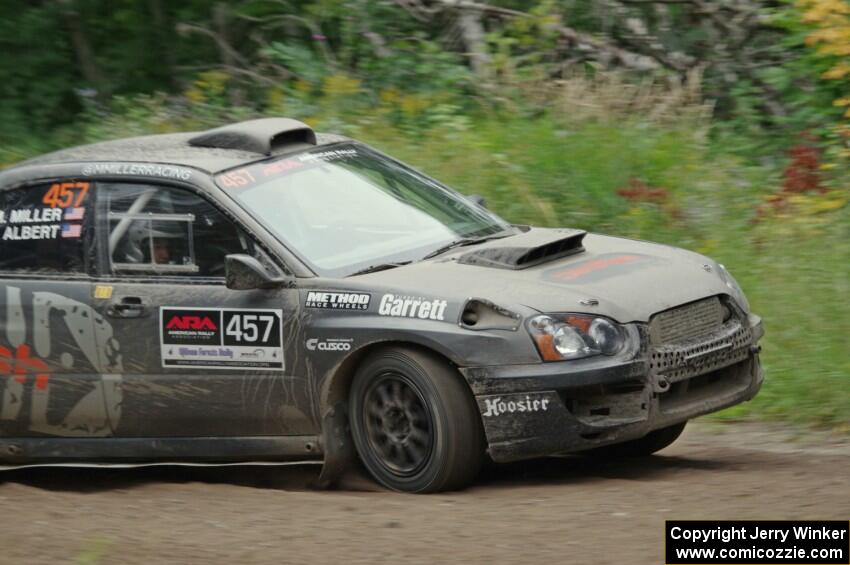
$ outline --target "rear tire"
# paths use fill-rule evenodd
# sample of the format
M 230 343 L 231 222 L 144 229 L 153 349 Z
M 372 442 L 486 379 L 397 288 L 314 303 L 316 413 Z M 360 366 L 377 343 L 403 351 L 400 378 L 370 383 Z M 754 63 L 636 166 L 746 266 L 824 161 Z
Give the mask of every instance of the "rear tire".
M 680 436 L 684 429 L 687 422 L 682 423 L 653 431 L 641 438 L 590 450 L 587 452 L 589 455 L 614 458 L 619 457 L 635 457 L 648 456 L 669 446 Z
M 387 488 L 403 492 L 422 493 L 459 489 L 468 485 L 477 475 L 483 461 L 484 447 L 483 429 L 474 400 L 461 375 L 444 359 L 412 348 L 397 347 L 381 351 L 367 358 L 359 367 L 353 381 L 349 402 L 351 429 L 357 451 L 365 467 L 376 480 Z

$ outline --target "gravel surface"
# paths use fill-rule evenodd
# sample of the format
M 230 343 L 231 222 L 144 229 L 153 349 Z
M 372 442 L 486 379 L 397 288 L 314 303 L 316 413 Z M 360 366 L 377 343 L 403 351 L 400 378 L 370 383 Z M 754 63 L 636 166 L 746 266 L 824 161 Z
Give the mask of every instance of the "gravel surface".
M 318 474 L 318 466 L 193 468 L 159 467 L 136 469 L 29 469 L 0 472 L 0 563 L 365 563 L 388 562 L 418 563 L 451 562 L 526 563 L 548 558 L 560 562 L 662 564 L 664 519 L 850 519 L 850 439 L 748 423 L 699 423 L 690 425 L 678 442 L 654 457 L 625 461 L 599 461 L 583 457 L 552 458 L 488 468 L 475 486 L 463 492 L 421 496 L 384 492 L 354 472 L 337 491 L 314 491 L 309 486 Z

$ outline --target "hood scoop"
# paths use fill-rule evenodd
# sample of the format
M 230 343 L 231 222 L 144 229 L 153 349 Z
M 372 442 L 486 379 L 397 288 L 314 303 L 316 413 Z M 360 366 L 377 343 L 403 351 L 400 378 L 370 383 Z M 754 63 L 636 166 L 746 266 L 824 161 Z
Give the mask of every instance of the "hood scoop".
M 585 251 L 582 242 L 587 232 L 582 230 L 562 229 L 533 229 L 528 232 L 506 238 L 478 248 L 462 255 L 457 259 L 457 263 L 512 270 L 519 270 Z

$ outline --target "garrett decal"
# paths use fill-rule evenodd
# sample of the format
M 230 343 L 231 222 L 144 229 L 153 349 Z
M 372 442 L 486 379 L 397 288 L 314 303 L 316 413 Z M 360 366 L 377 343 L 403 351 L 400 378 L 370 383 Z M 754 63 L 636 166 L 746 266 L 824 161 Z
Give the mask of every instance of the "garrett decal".
M 412 318 L 436 320 L 443 321 L 445 317 L 445 312 L 447 305 L 447 301 L 439 299 L 427 299 L 419 297 L 405 296 L 399 296 L 392 294 L 385 294 L 381 299 L 378 314 L 382 316 L 405 317 Z
M 524 397 L 517 400 L 505 400 L 500 397 L 484 399 L 486 409 L 482 416 L 489 417 L 494 417 L 506 414 L 533 412 L 548 411 L 549 398 L 537 398 L 533 399 L 529 394 Z
M 326 309 L 359 310 L 368 310 L 371 299 L 371 295 L 366 293 L 342 292 L 309 291 L 306 298 L 305 307 L 309 308 Z
M 283 370 L 285 366 L 282 344 L 282 310 L 183 308 L 164 307 L 160 311 L 161 345 L 162 365 L 167 368 L 182 367 L 222 369 Z
M 333 352 L 340 351 L 342 352 L 351 350 L 353 340 L 349 338 L 330 338 L 321 340 L 317 338 L 311 338 L 306 341 L 305 346 L 310 351 L 320 351 Z

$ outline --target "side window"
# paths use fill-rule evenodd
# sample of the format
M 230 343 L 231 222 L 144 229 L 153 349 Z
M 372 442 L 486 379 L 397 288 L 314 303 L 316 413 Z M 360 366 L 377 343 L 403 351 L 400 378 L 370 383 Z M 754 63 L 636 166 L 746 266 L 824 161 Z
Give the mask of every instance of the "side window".
M 105 197 L 109 226 L 108 248 L 112 272 L 118 274 L 142 273 L 183 276 L 224 277 L 224 257 L 233 253 L 251 253 L 251 245 L 244 233 L 208 201 L 190 191 L 166 186 L 131 184 L 102 185 L 101 198 Z
M 0 191 L 0 272 L 86 273 L 84 236 L 93 197 L 90 182 L 57 182 L 36 185 L 8 191 Z

